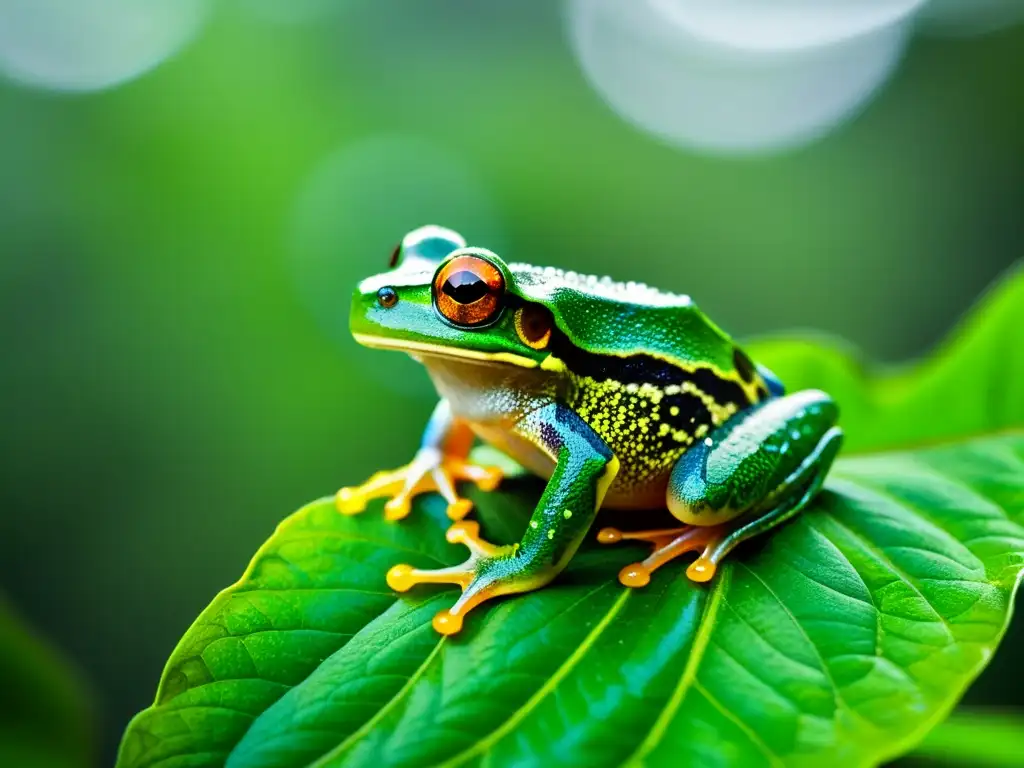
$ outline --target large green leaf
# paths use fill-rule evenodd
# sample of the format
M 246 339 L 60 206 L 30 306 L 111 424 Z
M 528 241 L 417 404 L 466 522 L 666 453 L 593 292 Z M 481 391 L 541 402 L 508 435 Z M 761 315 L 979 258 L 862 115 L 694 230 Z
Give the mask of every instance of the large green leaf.
M 771 367 L 791 389 L 817 387 L 829 392 L 841 404 L 845 454 L 949 441 L 1024 426 L 1024 263 L 1018 264 L 984 301 L 939 348 L 936 353 L 915 364 L 882 371 L 871 370 L 853 351 L 829 339 L 783 338 L 763 339 L 749 346 L 753 356 Z M 901 322 L 898 312 L 892 312 L 893 324 Z
M 740 549 L 710 586 L 692 585 L 675 566 L 659 571 L 649 587 L 634 592 L 618 586 L 616 572 L 642 550 L 585 545 L 563 576 L 545 590 L 495 603 L 472 614 L 462 635 L 442 640 L 429 627 L 432 614 L 455 599 L 452 591 L 424 591 L 398 599 L 385 587 L 384 572 L 396 561 L 432 566 L 460 561 L 465 553 L 445 543 L 443 504 L 427 498 L 402 525 L 384 523 L 379 506 L 354 519 L 336 514 L 329 500 L 313 503 L 286 520 L 259 552 L 241 581 L 221 594 L 190 629 L 167 665 L 154 706 L 137 715 L 123 738 L 120 768 L 199 766 L 412 765 L 773 765 L 870 765 L 906 751 L 946 714 L 993 653 L 1005 629 L 1024 560 L 1024 436 L 1021 404 L 1011 397 L 1010 380 L 1024 402 L 1024 283 L 1019 276 L 1000 291 L 933 363 L 882 378 L 866 379 L 837 351 L 805 346 L 768 342 L 758 354 L 795 384 L 824 386 L 839 395 L 853 443 L 864 455 L 841 458 L 814 507 L 778 531 Z M 540 492 L 537 481 L 522 479 L 499 493 L 475 497 L 486 533 L 499 541 L 515 540 Z M 902 450 L 900 445 L 939 440 L 948 444 Z

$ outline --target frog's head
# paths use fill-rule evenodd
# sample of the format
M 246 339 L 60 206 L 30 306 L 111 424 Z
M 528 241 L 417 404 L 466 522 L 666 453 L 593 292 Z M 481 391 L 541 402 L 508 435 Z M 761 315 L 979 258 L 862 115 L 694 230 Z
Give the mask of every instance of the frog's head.
M 391 270 L 362 281 L 354 294 L 351 313 L 351 329 L 356 340 L 365 346 L 401 350 L 416 356 L 435 356 L 516 365 L 529 368 L 541 367 L 550 357 L 547 347 L 555 326 L 550 311 L 519 293 L 513 273 L 502 259 L 486 249 L 466 247 L 464 239 L 453 231 L 433 226 L 417 229 L 407 235 L 392 256 Z

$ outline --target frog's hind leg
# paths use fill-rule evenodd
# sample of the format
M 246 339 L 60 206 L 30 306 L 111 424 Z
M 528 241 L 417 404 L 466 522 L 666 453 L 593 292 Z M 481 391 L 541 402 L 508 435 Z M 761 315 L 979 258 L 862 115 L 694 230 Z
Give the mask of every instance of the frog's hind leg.
M 668 491 L 668 506 L 675 516 L 690 526 L 676 530 L 626 534 L 608 528 L 598 536 L 606 544 L 623 539 L 639 539 L 653 542 L 656 550 L 646 560 L 623 568 L 619 580 L 628 586 L 644 586 L 653 570 L 689 551 L 701 551 L 701 555 L 687 569 L 687 577 L 696 582 L 710 581 L 723 558 L 741 542 L 784 522 L 804 508 L 819 490 L 841 444 L 842 431 L 834 426 L 838 413 L 834 404 L 823 392 L 807 391 L 761 403 L 729 420 L 707 438 L 687 451 L 674 468 Z
M 502 478 L 502 472 L 494 467 L 485 467 L 471 463 L 468 458 L 474 437 L 468 427 L 454 419 L 447 401 L 442 400 L 435 409 L 424 435 L 421 448 L 411 463 L 397 470 L 377 473 L 361 486 L 342 488 L 336 493 L 336 508 L 343 514 L 352 515 L 364 511 L 370 499 L 387 498 L 385 517 L 390 520 L 400 520 L 409 514 L 414 496 L 436 491 L 444 497 L 448 504 L 448 516 L 454 520 L 461 520 L 472 510 L 472 502 L 457 495 L 456 483 L 462 481 L 472 482 L 485 491 L 496 489 Z
M 769 499 L 767 508 L 750 512 L 738 521 L 733 530 L 708 546 L 697 560 L 687 569 L 687 575 L 694 581 L 706 581 L 713 577 L 719 563 L 739 544 L 784 522 L 799 513 L 821 490 L 830 467 L 838 453 L 842 440 L 842 431 L 834 426 L 826 434 L 809 459 L 787 479 L 786 487 L 791 493 L 779 494 L 780 498 Z

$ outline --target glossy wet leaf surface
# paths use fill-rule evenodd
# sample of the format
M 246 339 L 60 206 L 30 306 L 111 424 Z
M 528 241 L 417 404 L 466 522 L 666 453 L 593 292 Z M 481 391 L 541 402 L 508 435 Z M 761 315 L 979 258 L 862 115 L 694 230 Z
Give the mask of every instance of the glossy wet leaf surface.
M 840 458 L 820 499 L 793 522 L 737 551 L 710 586 L 690 584 L 677 563 L 659 571 L 648 588 L 631 592 L 616 582 L 618 568 L 644 555 L 643 548 L 599 547 L 591 538 L 561 577 L 545 590 L 489 604 L 471 615 L 462 634 L 444 640 L 430 629 L 430 617 L 457 597 L 452 590 L 421 589 L 398 599 L 385 586 L 384 573 L 397 561 L 430 567 L 462 561 L 465 553 L 444 541 L 443 502 L 429 497 L 401 525 L 384 522 L 378 505 L 356 519 L 338 516 L 329 500 L 311 504 L 288 519 L 261 549 L 240 583 L 220 594 L 184 638 L 168 664 L 154 705 L 133 720 L 122 744 L 119 767 L 213 767 L 512 765 L 660 766 L 859 765 L 881 762 L 910 748 L 949 711 L 992 654 L 1005 629 L 1024 560 L 1024 397 L 1015 400 L 1002 374 L 1024 380 L 1023 284 L 1019 278 L 1006 284 L 933 363 L 884 378 L 865 379 L 842 353 L 774 341 L 757 349 L 758 358 L 783 370 L 791 385 L 831 387 L 850 400 L 854 416 L 843 421 L 860 455 Z M 500 542 L 518 539 L 542 486 L 525 479 L 476 499 L 486 535 Z M 988 405 L 957 411 L 966 390 L 994 393 Z M 623 527 L 646 527 L 652 520 L 635 515 L 604 518 Z M 989 359 L 996 349 L 1016 349 L 996 365 Z M 943 445 L 913 449 L 896 447 L 938 441 Z

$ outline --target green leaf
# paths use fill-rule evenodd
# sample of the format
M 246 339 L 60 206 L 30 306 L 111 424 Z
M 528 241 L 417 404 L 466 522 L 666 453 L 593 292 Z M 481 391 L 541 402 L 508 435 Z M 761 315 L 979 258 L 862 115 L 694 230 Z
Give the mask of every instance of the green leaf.
M 286 520 L 256 556 L 242 580 L 219 596 L 186 635 L 168 663 L 154 705 L 133 719 L 123 740 L 118 765 L 127 768 L 445 765 L 721 766 L 874 764 L 906 752 L 946 715 L 995 650 L 1005 630 L 1024 559 L 1024 430 L 1004 376 L 1024 382 L 1024 282 L 1019 274 L 947 345 L 943 357 L 914 369 L 868 381 L 836 350 L 821 349 L 822 368 L 810 347 L 771 342 L 758 353 L 792 382 L 838 391 L 860 456 L 840 458 L 820 499 L 799 518 L 737 552 L 709 587 L 688 582 L 677 567 L 664 568 L 644 590 L 626 590 L 615 580 L 620 567 L 642 555 L 643 550 L 586 543 L 562 576 L 544 590 L 490 604 L 472 614 L 462 635 L 443 639 L 431 631 L 430 616 L 456 599 L 452 591 L 424 589 L 398 599 L 384 586 L 386 568 L 400 561 L 428 567 L 459 562 L 465 553 L 445 542 L 443 502 L 428 497 L 400 525 L 385 523 L 378 505 L 355 519 L 337 515 L 329 499 L 314 503 Z M 498 493 L 474 496 L 484 529 L 492 540 L 517 540 L 542 486 L 522 478 Z M 893 446 L 941 440 L 945 445 L 898 450 Z
M 87 693 L 77 674 L 42 640 L 24 626 L 0 596 L 0 765 L 21 768 L 84 768 L 92 763 L 94 749 Z
M 829 392 L 841 406 L 845 455 L 961 439 L 1024 426 L 1024 262 L 997 284 L 981 306 L 931 356 L 918 363 L 879 371 L 869 370 L 853 350 L 828 339 L 782 338 L 763 339 L 748 346 L 752 356 L 770 367 L 791 390 L 816 387 Z M 899 314 L 893 314 L 893 323 L 899 323 Z
M 966 710 L 958 712 L 928 735 L 916 751 L 914 764 L 1000 768 L 1021 768 L 1024 764 L 1024 718 L 1020 714 Z

